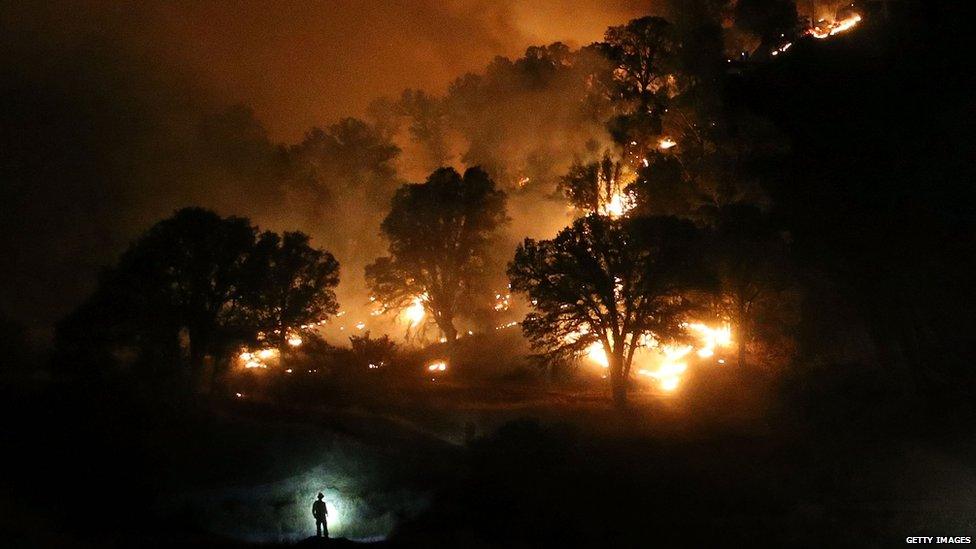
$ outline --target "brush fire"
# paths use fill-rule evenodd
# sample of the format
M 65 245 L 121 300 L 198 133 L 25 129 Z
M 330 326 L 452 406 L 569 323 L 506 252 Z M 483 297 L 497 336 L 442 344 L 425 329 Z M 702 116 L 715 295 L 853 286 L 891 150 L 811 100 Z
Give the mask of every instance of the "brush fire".
M 805 33 L 818 39 L 824 39 L 849 31 L 858 25 L 862 20 L 862 15 L 854 13 L 844 18 L 830 22 L 823 20 L 819 21 L 812 27 Z
M 652 338 L 646 337 L 640 341 L 634 355 L 634 368 L 639 376 L 652 380 L 665 392 L 673 392 L 679 387 L 683 375 L 688 371 L 688 358 L 694 353 L 701 360 L 715 357 L 718 351 L 731 348 L 734 344 L 730 326 L 726 324 L 714 327 L 698 322 L 683 325 L 687 332 L 695 338 L 695 343 L 685 345 L 661 344 Z M 582 353 L 584 359 L 605 369 L 610 367 L 608 355 L 602 343 L 595 340 Z M 577 333 L 571 334 L 566 338 L 567 342 L 572 342 L 589 332 L 586 328 Z M 715 362 L 721 366 L 725 361 L 720 358 Z

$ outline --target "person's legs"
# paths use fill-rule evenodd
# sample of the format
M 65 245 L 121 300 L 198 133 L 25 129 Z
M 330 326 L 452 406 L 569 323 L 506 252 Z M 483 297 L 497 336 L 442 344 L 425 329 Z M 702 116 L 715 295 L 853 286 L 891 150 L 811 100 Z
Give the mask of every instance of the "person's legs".
M 317 519 L 316 522 L 316 528 L 317 532 L 316 535 L 320 537 L 322 536 L 323 523 L 322 521 Z
M 327 517 L 323 519 L 322 524 L 324 535 L 324 537 L 328 538 L 329 536 L 327 520 Z

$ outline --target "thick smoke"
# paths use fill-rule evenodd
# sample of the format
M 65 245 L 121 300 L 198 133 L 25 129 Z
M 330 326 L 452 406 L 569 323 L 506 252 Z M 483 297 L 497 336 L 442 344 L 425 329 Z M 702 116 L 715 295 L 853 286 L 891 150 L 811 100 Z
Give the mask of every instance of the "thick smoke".
M 15 319 L 43 342 L 55 322 L 89 293 L 101 268 L 112 263 L 124 246 L 153 222 L 188 204 L 210 207 L 223 214 L 247 215 L 264 228 L 309 231 L 317 245 L 332 249 L 343 263 L 343 285 L 356 289 L 346 302 L 364 302 L 361 267 L 383 251 L 377 228 L 392 189 L 407 178 L 417 181 L 432 164 L 402 175 L 386 168 L 410 163 L 410 150 L 390 158 L 364 157 L 329 128 L 344 115 L 362 113 L 373 99 L 412 86 L 442 91 L 456 75 L 483 67 L 496 54 L 513 54 L 549 32 L 538 20 L 552 19 L 554 32 L 576 31 L 582 42 L 597 38 L 603 26 L 640 10 L 624 1 L 605 8 L 585 2 L 576 7 L 600 17 L 581 27 L 565 27 L 570 12 L 556 3 L 541 3 L 537 11 L 513 3 L 471 1 L 447 5 L 437 2 L 395 2 L 366 6 L 351 2 L 330 3 L 328 8 L 305 4 L 249 4 L 246 9 L 221 5 L 150 3 L 124 6 L 92 3 L 80 7 L 54 3 L 6 5 L 0 12 L 2 61 L 2 131 L 0 174 L 0 252 L 8 264 L 1 277 L 0 315 Z M 363 195 L 344 191 L 365 180 L 370 186 Z M 344 163 L 339 171 L 320 169 L 336 158 Z M 540 128 L 523 127 L 525 135 Z
M 366 5 L 356 2 L 233 5 L 150 3 L 122 6 L 95 2 L 80 7 L 54 3 L 8 5 L 0 9 L 2 61 L 0 160 L 0 251 L 8 266 L 0 277 L 0 314 L 28 327 L 36 339 L 45 340 L 53 324 L 92 290 L 98 273 L 140 232 L 181 206 L 198 205 L 250 218 L 264 229 L 308 231 L 316 245 L 331 249 L 342 263 L 341 300 L 361 320 L 369 320 L 362 268 L 385 250 L 377 230 L 394 188 L 406 181 L 420 181 L 437 165 L 484 165 L 509 194 L 510 225 L 505 243 L 499 245 L 498 261 L 503 264 L 518 238 L 550 236 L 569 220 L 565 204 L 552 198 L 556 180 L 576 158 L 599 155 L 610 143 L 600 120 L 585 102 L 584 67 L 595 61 L 582 50 L 609 26 L 656 10 L 669 15 L 674 3 L 623 0 L 525 3 L 466 0 L 454 3 L 397 1 Z M 525 50 L 528 45 L 557 41 L 567 44 Z M 342 117 L 349 115 L 368 121 L 366 125 Z M 405 88 L 426 90 L 401 95 Z

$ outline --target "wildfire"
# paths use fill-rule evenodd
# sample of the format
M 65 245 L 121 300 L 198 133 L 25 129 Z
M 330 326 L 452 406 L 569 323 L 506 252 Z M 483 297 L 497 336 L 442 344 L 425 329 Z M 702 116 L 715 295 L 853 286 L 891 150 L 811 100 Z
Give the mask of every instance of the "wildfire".
M 712 328 L 702 323 L 693 323 L 686 326 L 689 330 L 699 334 L 701 345 L 697 352 L 698 356 L 702 358 L 707 358 L 714 355 L 716 347 L 728 347 L 732 345 L 731 328 L 728 323 L 718 328 Z
M 427 367 L 428 371 L 433 373 L 446 371 L 447 367 L 446 361 L 440 360 L 429 363 Z
M 600 214 L 608 216 L 612 218 L 618 218 L 624 215 L 634 206 L 632 198 L 621 191 L 617 190 L 608 197 L 600 206 Z
M 417 325 L 425 318 L 426 312 L 424 306 L 424 302 L 427 298 L 426 294 L 415 297 L 410 305 L 403 311 L 402 316 L 410 328 Z
M 585 356 L 592 361 L 604 368 L 609 368 L 609 360 L 606 351 L 601 342 L 595 342 L 589 345 L 585 351 Z
M 251 351 L 244 349 L 238 356 L 238 358 L 245 368 L 250 369 L 259 368 L 264 369 L 268 368 L 267 361 L 277 358 L 280 354 L 278 350 L 273 348 L 264 348 L 257 351 Z
M 303 339 L 297 335 L 293 335 L 288 338 L 287 342 L 289 346 L 295 347 L 300 347 L 303 343 Z
M 668 137 L 665 137 L 659 140 L 658 145 L 659 149 L 664 150 L 668 150 L 672 148 L 677 145 L 677 142 L 672 139 Z
M 677 389 L 680 384 L 682 375 L 687 371 L 688 365 L 684 359 L 692 350 L 692 346 L 686 345 L 681 346 L 665 345 L 658 349 L 660 358 L 658 367 L 654 370 L 641 368 L 637 374 L 652 378 L 657 381 L 661 389 L 667 392 L 672 392 Z
M 693 351 L 699 359 L 705 359 L 714 356 L 717 349 L 731 347 L 733 343 L 730 325 L 724 324 L 717 327 L 708 326 L 702 322 L 684 324 L 685 328 L 696 335 L 697 343 L 689 345 L 663 345 L 651 338 L 640 341 L 634 356 L 634 362 L 638 375 L 656 381 L 660 389 L 666 392 L 673 392 L 679 387 L 683 376 L 688 369 L 688 358 Z M 585 359 L 605 369 L 609 367 L 609 360 L 607 352 L 602 343 L 597 341 L 586 347 L 582 354 Z M 567 335 L 565 340 L 571 343 L 589 331 L 584 326 L 580 331 Z M 724 364 L 724 360 L 720 359 L 718 364 Z
M 787 51 L 792 47 L 793 43 L 791 42 L 787 42 L 772 52 L 772 56 L 776 56 Z
M 830 37 L 850 30 L 856 26 L 862 21 L 862 15 L 855 13 L 847 17 L 830 23 L 823 21 L 818 22 L 815 26 L 807 30 L 807 33 L 817 39 L 825 39 Z

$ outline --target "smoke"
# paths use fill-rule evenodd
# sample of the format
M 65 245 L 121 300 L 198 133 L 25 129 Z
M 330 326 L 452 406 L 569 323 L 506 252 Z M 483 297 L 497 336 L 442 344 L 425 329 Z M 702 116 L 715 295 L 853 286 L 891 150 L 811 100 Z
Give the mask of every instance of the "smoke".
M 3 50 L 0 121 L 0 251 L 8 267 L 0 274 L 0 314 L 29 327 L 34 336 L 44 340 L 53 324 L 93 288 L 96 277 L 138 233 L 179 207 L 193 204 L 213 208 L 225 215 L 246 215 L 268 230 L 299 229 L 311 233 L 315 244 L 333 249 L 343 263 L 344 282 L 361 279 L 361 266 L 383 251 L 377 228 L 390 191 L 405 178 L 392 173 L 369 176 L 380 185 L 363 198 L 333 191 L 362 174 L 354 172 L 308 175 L 308 131 L 315 125 L 326 129 L 344 114 L 361 114 L 372 100 L 414 86 L 442 92 L 456 75 L 483 67 L 494 55 L 516 53 L 533 40 L 573 31 L 582 42 L 599 38 L 600 29 L 635 7 L 630 3 L 578 2 L 576 8 L 599 15 L 583 26 L 569 25 L 573 12 L 555 2 L 541 2 L 537 10 L 517 3 L 468 0 L 456 2 L 388 2 L 364 5 L 360 2 L 209 4 L 144 3 L 127 5 L 93 2 L 80 5 L 13 3 L 0 8 L 0 46 Z M 408 174 L 414 180 L 423 170 Z
M 496 260 L 502 264 L 521 237 L 549 237 L 570 220 L 564 203 L 554 198 L 555 182 L 574 160 L 597 156 L 610 144 L 596 106 L 585 104 L 585 68 L 597 61 L 580 48 L 602 37 L 605 28 L 648 13 L 673 11 L 674 2 L 622 1 L 525 2 L 476 0 L 364 3 L 343 0 L 327 3 L 159 3 L 11 4 L 0 9 L 0 45 L 4 52 L 0 90 L 0 253 L 9 267 L 0 273 L 0 315 L 14 319 L 43 341 L 53 324 L 92 290 L 99 270 L 113 262 L 125 245 L 154 222 L 187 205 L 210 207 L 224 215 L 246 215 L 265 230 L 305 230 L 316 245 L 332 250 L 343 265 L 339 295 L 344 307 L 358 308 L 346 329 L 369 320 L 361 267 L 385 251 L 377 230 L 394 189 L 405 181 L 421 181 L 435 167 L 484 165 L 508 193 L 511 223 Z M 525 51 L 529 44 L 566 43 Z M 357 116 L 369 122 L 360 126 L 343 116 Z M 426 90 L 406 98 L 403 89 Z

